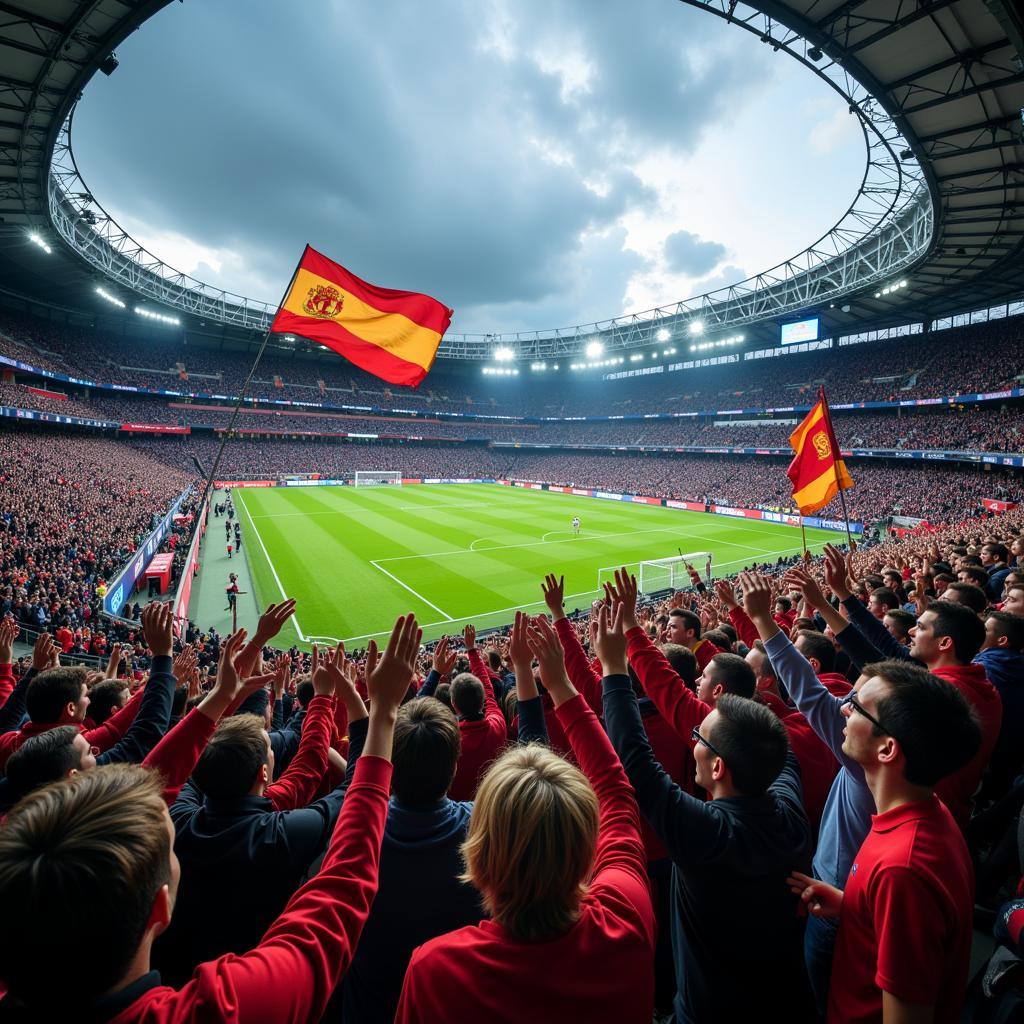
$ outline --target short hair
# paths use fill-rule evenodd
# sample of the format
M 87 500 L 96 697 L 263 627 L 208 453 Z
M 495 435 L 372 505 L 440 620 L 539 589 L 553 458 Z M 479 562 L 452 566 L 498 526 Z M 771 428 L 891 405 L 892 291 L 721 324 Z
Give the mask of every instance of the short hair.
M 81 753 L 75 749 L 74 741 L 81 731 L 74 725 L 56 727 L 25 740 L 9 759 L 5 767 L 6 776 L 12 791 L 10 796 L 15 802 L 44 784 L 64 778 L 73 769 L 79 768 L 81 764 Z
M 452 711 L 451 695 L 450 697 L 451 683 L 444 683 L 439 683 L 436 688 L 434 694 L 434 698 L 447 707 Z
M 775 600 L 775 606 L 781 606 L 783 611 L 790 611 L 792 608 L 792 601 L 788 597 L 780 595 Z
M 415 700 L 399 709 L 395 725 L 392 760 L 393 764 L 393 794 L 404 803 L 416 806 L 436 802 L 444 797 L 454 777 L 461 747 L 459 723 L 452 711 L 432 697 Z
M 183 716 L 188 699 L 188 687 L 184 685 L 180 685 L 175 688 L 172 699 L 171 714 L 171 719 L 177 719 Z
M 699 672 L 696 657 L 687 646 L 667 643 L 661 646 L 662 652 L 672 668 L 687 686 L 688 688 L 693 689 Z
M 453 709 L 461 716 L 475 716 L 482 713 L 485 705 L 485 699 L 484 684 L 472 673 L 465 672 L 457 675 L 451 682 L 451 701 Z
M 501 706 L 507 725 L 511 729 L 518 713 L 518 696 L 515 688 L 511 687 L 506 693 L 501 703 Z
M 476 793 L 468 834 L 462 849 L 466 868 L 462 880 L 472 884 L 482 893 L 484 905 L 491 917 L 521 941 L 538 942 L 564 933 L 579 919 L 579 906 L 595 858 L 599 826 L 599 804 L 591 785 L 582 773 L 544 745 L 532 744 L 507 749 L 486 772 Z
M 878 702 L 875 716 L 883 723 L 884 731 L 899 743 L 905 758 L 904 777 L 914 785 L 932 786 L 969 763 L 981 747 L 982 733 L 971 705 L 956 687 L 919 666 L 903 661 L 888 661 L 864 666 L 863 674 L 882 678 L 889 686 L 890 692 Z M 873 734 L 881 735 L 882 731 L 872 725 Z
M 984 590 L 976 584 L 958 581 L 949 584 L 944 594 L 944 600 L 949 600 L 945 595 L 952 592 L 960 596 L 956 603 L 962 604 L 972 610 L 976 615 L 980 615 L 988 606 L 989 602 Z
M 128 687 L 128 680 L 118 679 L 104 679 L 93 686 L 89 692 L 89 717 L 96 725 L 103 724 L 110 717 L 116 707 L 120 707 L 120 699 L 122 694 Z
M 1009 555 L 1009 550 L 1007 546 L 999 542 L 990 541 L 983 544 L 983 550 L 986 546 L 991 549 L 991 553 L 996 557 L 999 562 L 1007 562 Z
M 12 811 L 0 833 L 0 902 L 16 927 L 0 928 L 0 977 L 13 997 L 43 1013 L 47 1004 L 70 1005 L 73 998 L 91 1000 L 111 989 L 123 978 L 143 939 L 159 889 L 170 880 L 170 838 L 161 781 L 153 771 L 139 766 L 123 764 L 103 767 L 48 785 L 27 797 Z M 61 983 L 54 985 L 54 963 L 59 962 Z
M 193 773 L 194 782 L 206 796 L 223 799 L 243 796 L 249 792 L 261 767 L 268 763 L 268 747 L 263 717 L 252 714 L 242 714 L 232 716 L 220 722 L 201 755 Z
M 916 619 L 913 614 L 901 608 L 894 608 L 886 612 L 886 617 L 891 618 L 894 622 L 898 624 L 904 635 L 908 635 L 909 629 L 916 624 Z
M 967 664 L 977 655 L 984 643 L 985 637 L 984 625 L 976 613 L 964 605 L 949 601 L 937 600 L 929 603 L 926 610 L 935 613 L 933 632 L 937 638 L 949 636 L 953 641 L 954 653 L 957 660 L 963 664 Z
M 897 595 L 891 590 L 884 587 L 873 589 L 869 597 L 874 598 L 877 603 L 882 605 L 888 609 L 895 609 L 900 607 L 900 601 Z
M 738 641 L 738 634 L 735 628 L 731 623 L 725 622 L 719 622 L 715 630 L 725 635 L 730 640 L 730 646 Z
M 789 747 L 788 737 L 784 726 L 777 716 L 763 704 L 731 694 L 720 697 L 715 706 L 719 714 L 710 738 L 730 771 L 734 787 L 743 795 L 756 796 L 764 794 L 783 769 Z
M 714 656 L 710 663 L 716 666 L 718 678 L 717 684 L 722 686 L 725 693 L 749 699 L 756 693 L 756 677 L 751 667 L 741 656 L 731 653 L 722 652 Z
M 487 651 L 487 662 L 492 671 L 496 672 L 500 672 L 502 665 L 502 661 L 500 653 L 497 650 L 491 649 Z
M 679 608 L 674 608 L 669 613 L 670 617 L 682 618 L 684 622 L 684 629 L 691 630 L 694 632 L 695 638 L 700 638 L 702 628 L 700 618 L 698 614 L 689 609 Z
M 821 673 L 834 671 L 836 659 L 836 652 L 832 641 L 822 633 L 814 630 L 801 630 L 798 634 L 798 639 L 803 641 L 800 653 L 806 658 L 815 658 L 819 663 Z
M 26 709 L 31 720 L 38 724 L 49 724 L 57 722 L 67 705 L 79 701 L 87 678 L 87 669 L 82 666 L 59 666 L 42 672 L 35 676 L 29 684 L 26 694 Z
M 727 652 L 731 647 L 732 640 L 722 631 L 717 628 L 706 630 L 703 634 L 703 638 L 720 649 Z
M 1007 636 L 1009 649 L 1016 651 L 1024 650 L 1024 617 L 1007 612 L 992 610 L 986 615 L 985 622 L 993 618 L 998 624 L 995 630 L 998 636 Z
M 990 577 L 986 570 L 978 566 L 961 566 L 959 571 L 965 574 L 968 578 L 981 587 L 987 586 L 990 581 Z
M 307 708 L 315 695 L 315 690 L 312 681 L 307 678 L 299 682 L 296 688 L 296 697 L 299 704 L 303 709 Z

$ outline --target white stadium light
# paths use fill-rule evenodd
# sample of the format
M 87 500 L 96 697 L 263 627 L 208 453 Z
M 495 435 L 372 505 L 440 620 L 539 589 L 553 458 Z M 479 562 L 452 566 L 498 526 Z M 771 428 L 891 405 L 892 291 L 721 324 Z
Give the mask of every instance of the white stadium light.
M 512 348 L 505 346 L 494 349 L 493 358 L 499 362 L 507 362 L 512 361 L 515 357 L 515 352 Z
M 95 290 L 97 294 L 98 294 L 107 301 L 120 308 L 126 308 L 126 304 L 118 298 L 105 290 L 104 288 L 97 286 Z
M 180 325 L 180 319 L 151 311 L 138 306 L 134 308 L 136 314 L 141 315 L 146 318 L 170 325 Z
M 662 328 L 657 331 L 656 337 L 659 342 L 664 342 L 668 341 L 671 336 L 670 332 L 667 328 Z
M 599 341 L 594 340 L 587 344 L 585 351 L 586 356 L 591 359 L 595 359 L 601 355 L 604 351 L 604 345 Z
M 43 238 L 37 232 L 31 232 L 28 237 L 31 242 L 43 250 L 47 254 L 52 254 L 52 250 Z
M 704 329 L 704 323 L 700 320 L 695 320 L 689 324 L 688 330 L 691 335 L 697 335 L 703 333 Z

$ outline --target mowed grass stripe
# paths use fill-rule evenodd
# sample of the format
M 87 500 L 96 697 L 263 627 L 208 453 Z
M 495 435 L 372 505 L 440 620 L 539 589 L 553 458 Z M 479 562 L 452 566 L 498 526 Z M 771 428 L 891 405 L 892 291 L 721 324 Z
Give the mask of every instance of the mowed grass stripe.
M 598 568 L 687 552 L 707 550 L 732 573 L 748 562 L 771 560 L 800 549 L 800 529 L 756 521 L 740 520 L 640 504 L 607 502 L 570 495 L 485 485 L 426 485 L 402 488 L 285 488 L 245 490 L 243 501 L 254 522 L 242 515 L 243 529 L 258 528 L 286 593 L 298 599 L 298 618 L 305 635 L 350 639 L 386 635 L 397 614 L 414 610 L 430 638 L 457 630 L 468 619 L 483 627 L 508 623 L 515 607 L 542 610 L 539 583 L 546 570 L 566 575 L 566 593 L 579 595 L 578 606 L 585 607 L 596 590 Z M 248 553 L 262 601 L 279 600 L 279 591 L 257 545 L 247 535 Z M 815 551 L 837 534 L 808 529 L 808 542 Z M 420 600 L 371 564 L 375 560 L 420 596 Z M 572 538 L 569 525 L 573 515 L 580 516 L 584 536 Z M 431 603 L 456 620 L 444 622 Z

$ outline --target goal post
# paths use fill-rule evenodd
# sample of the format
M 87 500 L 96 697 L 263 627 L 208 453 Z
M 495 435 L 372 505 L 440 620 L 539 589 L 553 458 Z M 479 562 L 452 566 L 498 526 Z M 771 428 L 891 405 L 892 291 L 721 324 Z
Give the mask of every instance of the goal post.
M 355 487 L 396 486 L 402 486 L 402 471 L 354 471 L 354 483 Z
M 627 564 L 626 568 L 637 577 L 639 593 L 647 594 L 670 590 L 681 590 L 693 585 L 687 567 L 687 562 L 702 573 L 709 553 L 704 551 L 699 551 L 658 559 L 641 561 Z M 598 572 L 598 590 L 602 590 L 604 582 L 614 582 L 614 571 L 622 566 L 600 568 Z

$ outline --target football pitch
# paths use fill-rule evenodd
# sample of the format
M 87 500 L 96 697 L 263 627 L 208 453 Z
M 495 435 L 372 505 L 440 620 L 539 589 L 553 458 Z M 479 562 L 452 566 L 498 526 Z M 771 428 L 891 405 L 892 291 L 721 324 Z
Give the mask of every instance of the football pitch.
M 800 550 L 800 528 L 667 508 L 494 485 L 416 485 L 404 487 L 342 487 L 235 489 L 234 499 L 245 536 L 245 552 L 262 606 L 286 596 L 297 598 L 296 614 L 278 639 L 285 644 L 342 639 L 361 647 L 370 636 L 387 635 L 396 616 L 414 611 L 428 639 L 457 632 L 469 621 L 481 629 L 507 624 L 517 608 L 537 614 L 544 609 L 539 585 L 546 571 L 565 575 L 566 609 L 585 608 L 597 594 L 598 572 L 603 568 L 700 551 L 712 552 L 716 573 L 730 574 L 756 561 L 768 561 Z M 808 528 L 808 546 L 816 551 L 839 534 Z M 571 519 L 580 517 L 581 535 L 573 536 Z

